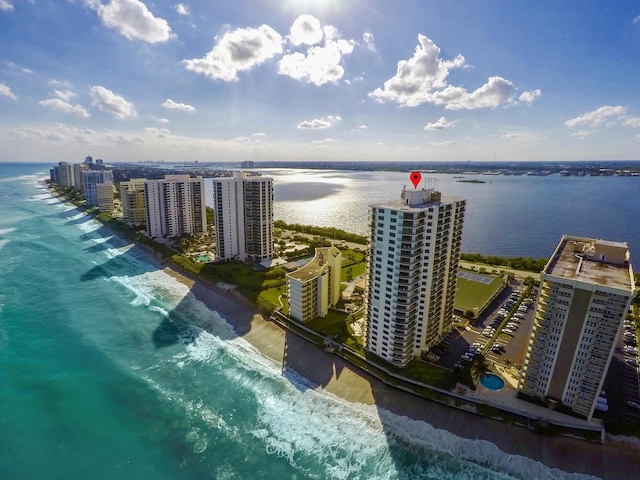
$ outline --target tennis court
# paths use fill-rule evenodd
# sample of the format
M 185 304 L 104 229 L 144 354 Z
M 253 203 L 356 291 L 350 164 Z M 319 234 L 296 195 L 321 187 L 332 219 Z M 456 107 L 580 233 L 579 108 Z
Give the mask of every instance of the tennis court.
M 489 277 L 478 274 L 473 273 L 466 271 L 458 271 L 458 277 L 481 283 L 487 285 L 489 285 L 494 279 L 493 277 Z
M 469 271 L 462 270 L 458 271 L 457 288 L 454 304 L 454 308 L 460 312 L 464 312 L 468 310 L 472 310 L 478 315 L 482 312 L 487 305 L 505 286 L 503 278 L 475 273 Z

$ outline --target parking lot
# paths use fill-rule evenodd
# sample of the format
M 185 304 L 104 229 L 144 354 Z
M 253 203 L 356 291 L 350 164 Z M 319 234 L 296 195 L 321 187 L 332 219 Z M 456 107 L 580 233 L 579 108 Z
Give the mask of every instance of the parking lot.
M 507 365 L 512 364 L 520 364 L 523 358 L 532 324 L 534 308 L 533 295 L 524 298 L 524 285 L 518 281 L 512 281 L 476 322 L 467 327 L 464 331 L 455 329 L 440 342 L 432 351 L 438 357 L 436 364 L 449 368 L 469 362 L 475 352 L 481 353 L 490 342 L 492 348 L 486 351 L 486 357 L 490 363 Z
M 615 350 L 605 381 L 603 390 L 606 403 L 601 401 L 599 410 L 594 414 L 601 418 L 607 418 L 625 423 L 629 422 L 640 423 L 640 397 L 638 363 L 638 351 L 636 331 L 632 321 L 625 320 L 622 333 Z

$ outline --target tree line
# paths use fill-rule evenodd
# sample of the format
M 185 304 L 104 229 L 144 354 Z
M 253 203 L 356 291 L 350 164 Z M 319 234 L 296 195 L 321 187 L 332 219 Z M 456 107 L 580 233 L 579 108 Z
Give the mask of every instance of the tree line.
M 329 239 L 344 240 L 344 241 L 366 245 L 369 239 L 365 236 L 347 232 L 343 230 L 333 227 L 324 227 L 295 224 L 288 224 L 281 220 L 274 220 L 274 227 L 284 230 L 290 230 L 302 233 L 326 237 Z
M 542 271 L 549 259 L 544 258 L 534 259 L 531 257 L 523 258 L 525 257 L 500 257 L 491 255 L 485 256 L 473 253 L 461 253 L 461 260 L 477 263 L 481 263 L 496 266 L 505 266 L 513 269 L 537 272 Z

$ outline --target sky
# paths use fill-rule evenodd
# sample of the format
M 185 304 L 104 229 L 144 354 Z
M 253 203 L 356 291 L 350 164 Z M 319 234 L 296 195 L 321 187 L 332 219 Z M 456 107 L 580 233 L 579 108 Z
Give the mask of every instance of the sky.
M 640 3 L 636 1 L 596 1 L 542 0 L 526 2 L 479 0 L 219 0 L 215 1 L 109 0 L 0 0 L 0 161 L 81 162 L 87 154 L 109 161 L 215 162 L 253 160 L 529 161 L 640 160 Z

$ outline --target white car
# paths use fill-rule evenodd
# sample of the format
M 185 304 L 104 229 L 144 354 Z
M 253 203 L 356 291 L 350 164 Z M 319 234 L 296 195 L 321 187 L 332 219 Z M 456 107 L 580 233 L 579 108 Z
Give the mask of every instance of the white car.
M 514 333 L 514 331 L 508 328 L 506 328 L 502 330 L 502 332 L 509 335 L 513 335 Z
M 636 409 L 640 409 L 640 404 L 636 403 L 638 402 L 631 401 L 627 401 L 627 405 L 632 408 Z

